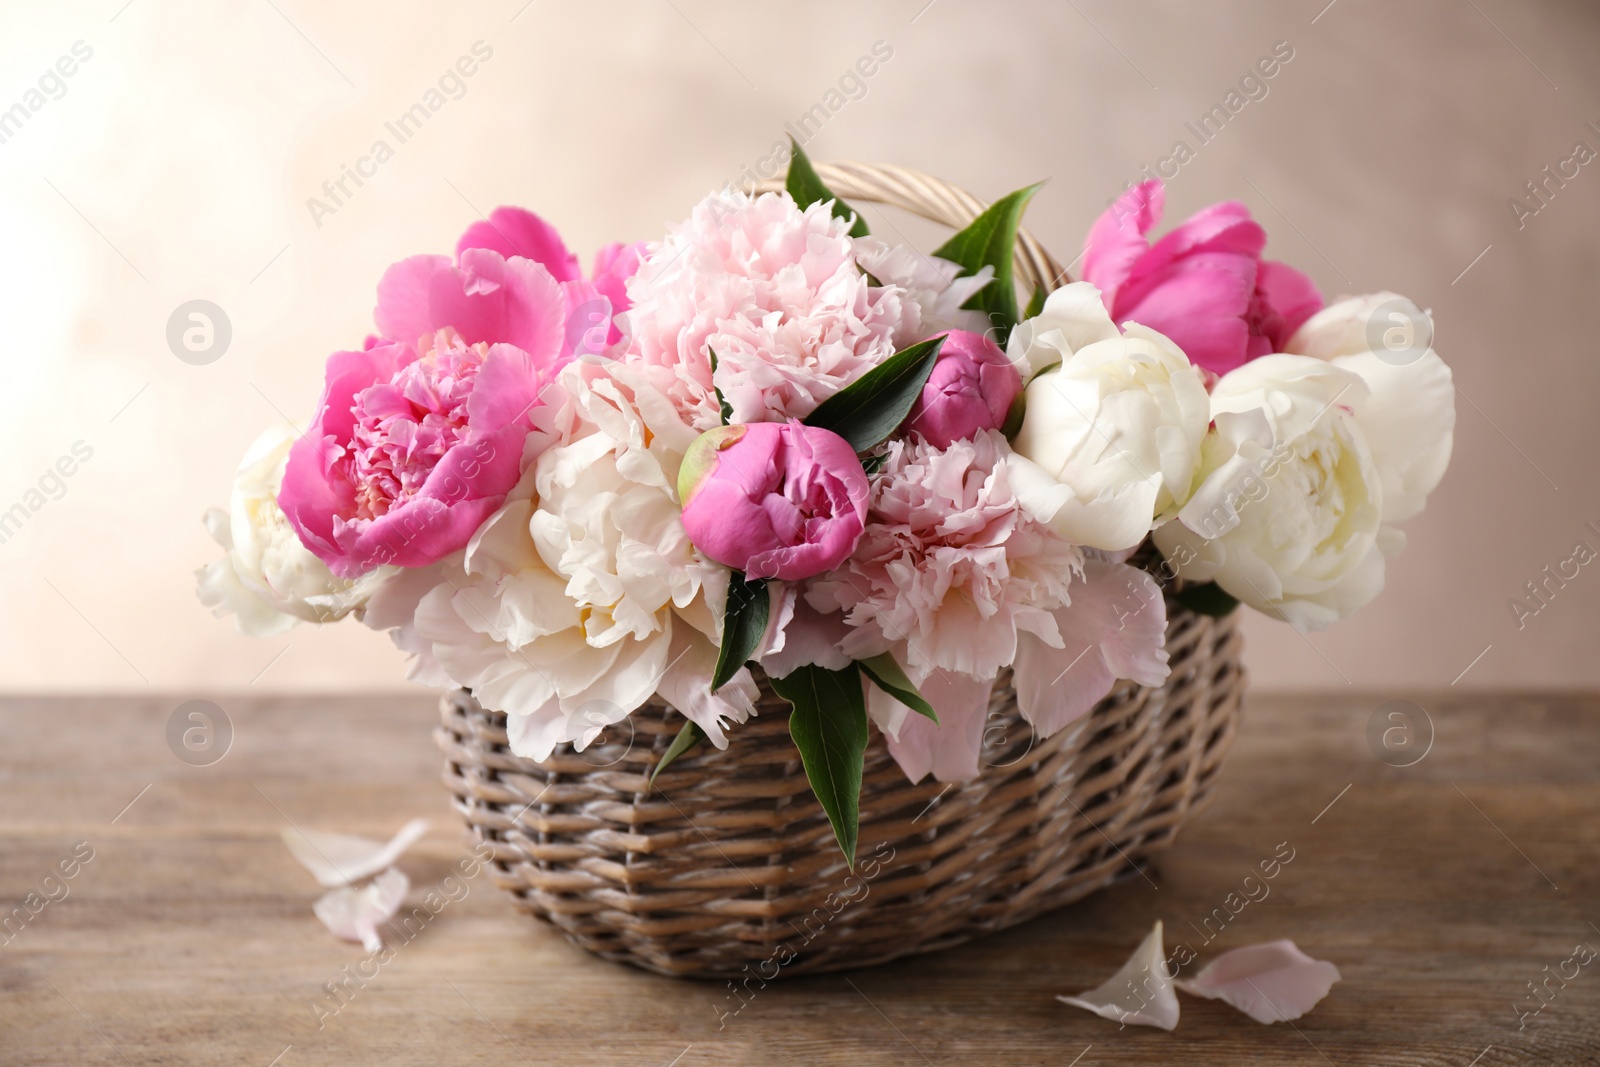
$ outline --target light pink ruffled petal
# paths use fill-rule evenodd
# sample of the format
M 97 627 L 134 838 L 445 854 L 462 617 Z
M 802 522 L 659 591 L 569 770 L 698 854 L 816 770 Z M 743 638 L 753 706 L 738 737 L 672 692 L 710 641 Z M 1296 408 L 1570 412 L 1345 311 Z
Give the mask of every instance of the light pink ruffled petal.
M 1071 586 L 1071 604 L 1052 613 L 1065 644 L 1055 649 L 1032 635 L 1019 635 L 1018 652 L 1013 668 L 1020 710 L 1041 736 L 1047 737 L 1081 717 L 1110 692 L 1118 678 L 1128 678 L 1148 687 L 1163 684 L 1169 672 L 1165 643 L 1166 603 L 1151 575 L 1126 564 L 1091 559 L 1084 562 L 1084 580 Z
M 839 670 L 848 665 L 851 659 L 841 650 L 841 645 L 851 630 L 840 613 L 820 612 L 810 606 L 803 597 L 794 597 L 790 603 L 776 605 L 783 629 L 770 637 L 767 650 L 760 658 L 761 667 L 772 677 L 782 678 L 804 665 L 813 664 L 828 670 Z
M 940 781 L 967 781 L 979 774 L 978 760 L 993 681 L 980 681 L 952 671 L 936 671 L 918 684 L 919 690 L 941 719 L 938 726 L 924 716 L 905 709 L 897 736 L 888 735 L 888 749 L 912 783 L 918 782 L 930 772 Z M 874 694 L 874 702 L 884 698 Z M 893 705 L 900 702 L 887 698 Z
M 1263 1024 L 1300 1018 L 1328 994 L 1333 984 L 1342 979 L 1335 964 L 1310 958 L 1289 939 L 1242 947 L 1222 954 L 1199 971 L 1193 979 L 1177 982 L 1177 986 L 1185 992 L 1210 999 L 1221 999 Z
M 368 885 L 360 889 L 348 886 L 333 889 L 317 900 L 313 907 L 314 913 L 334 935 L 344 940 L 361 943 L 369 953 L 381 952 L 385 946 L 376 929 L 397 912 L 409 887 L 409 880 L 401 871 L 392 868 L 383 872 Z
M 1104 984 L 1075 996 L 1058 996 L 1057 1000 L 1121 1023 L 1156 1027 L 1170 1031 L 1177 1025 L 1180 1010 L 1165 960 L 1162 923 L 1157 920 L 1152 931 L 1118 972 Z
M 487 219 L 472 223 L 457 243 L 456 253 L 458 260 L 470 249 L 489 249 L 508 259 L 515 256 L 530 259 L 543 265 L 557 281 L 566 281 L 582 277 L 577 257 L 569 251 L 555 228 L 534 213 L 518 207 L 502 206 L 492 210 Z

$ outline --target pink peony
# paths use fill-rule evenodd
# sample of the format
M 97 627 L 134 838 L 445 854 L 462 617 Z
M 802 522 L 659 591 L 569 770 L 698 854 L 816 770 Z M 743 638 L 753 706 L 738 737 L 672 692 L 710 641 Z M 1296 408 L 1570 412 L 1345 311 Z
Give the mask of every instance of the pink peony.
M 982 430 L 1001 429 L 1022 386 L 1019 373 L 998 346 L 985 335 L 959 330 L 948 333 L 928 381 L 909 415 L 904 428 L 918 432 L 930 443 L 944 449 L 958 440 L 972 439 Z
M 1220 375 L 1260 356 L 1281 351 L 1299 326 L 1324 304 L 1309 277 L 1281 263 L 1260 259 L 1267 235 L 1242 203 L 1230 201 L 1206 207 L 1151 245 L 1146 236 L 1164 213 L 1164 186 L 1152 179 L 1129 190 L 1093 224 L 1085 244 L 1083 278 L 1098 287 L 1115 323 L 1135 321 L 1169 336 L 1195 364 Z
M 487 218 L 469 226 L 456 245 L 458 264 L 470 249 L 492 250 L 506 259 L 520 256 L 542 264 L 561 285 L 567 308 L 567 323 L 563 347 L 564 356 L 598 354 L 619 341 L 622 335 L 614 317 L 630 307 L 625 284 L 638 269 L 645 243 L 607 245 L 597 253 L 591 279 L 585 282 L 576 256 L 569 251 L 557 231 L 540 217 L 522 208 L 504 206 L 496 208 Z
M 706 558 L 744 572 L 747 578 L 792 581 L 807 578 L 838 566 L 854 549 L 862 531 L 869 491 L 866 475 L 851 446 L 835 433 L 795 422 L 724 426 L 701 435 L 685 454 L 679 481 L 683 525 L 692 543 Z
M 808 415 L 817 405 L 897 351 L 940 330 L 982 323 L 982 314 L 958 309 L 989 277 L 955 279 L 956 264 L 899 254 L 875 238 L 851 238 L 848 220 L 834 217 L 825 203 L 801 210 L 788 195 L 730 193 L 707 198 L 665 241 L 652 246 L 628 290 L 634 302 L 626 317 L 631 338 L 626 358 L 671 372 L 670 398 L 683 416 L 701 431 L 721 423 L 717 390 L 731 407 L 733 423 L 779 422 Z
M 609 303 L 609 311 L 614 316 L 631 309 L 632 304 L 627 292 L 627 283 L 638 271 L 646 246 L 645 241 L 629 244 L 616 242 L 602 248 L 596 255 L 592 278 L 594 287 Z M 615 320 L 609 324 L 606 345 L 614 344 L 623 336 Z
M 416 256 L 391 266 L 380 282 L 376 321 L 385 338 L 362 351 L 336 352 L 328 361 L 324 393 L 310 431 L 292 448 L 278 502 L 304 544 L 339 577 L 352 578 L 379 565 L 423 566 L 463 547 L 483 520 L 497 508 L 520 474 L 525 441 L 542 392 L 563 362 L 566 303 L 558 280 L 540 263 L 485 248 L 466 248 L 459 267 L 443 256 Z
M 531 413 L 549 376 L 528 352 L 513 344 L 467 343 L 457 332 L 439 329 L 423 353 L 405 345 L 387 344 L 362 351 L 339 352 L 330 357 L 323 400 L 311 429 L 291 449 L 278 504 L 306 547 L 340 577 L 352 579 L 380 565 L 425 566 L 463 547 L 518 479 Z M 552 292 L 552 315 L 559 316 L 559 296 Z

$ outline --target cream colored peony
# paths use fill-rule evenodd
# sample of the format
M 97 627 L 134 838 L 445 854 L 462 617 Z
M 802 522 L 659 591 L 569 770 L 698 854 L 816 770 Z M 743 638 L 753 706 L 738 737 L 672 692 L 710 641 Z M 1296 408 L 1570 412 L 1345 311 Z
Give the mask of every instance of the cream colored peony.
M 1383 588 L 1386 556 L 1398 554 L 1405 540 L 1394 524 L 1418 514 L 1448 463 L 1454 427 L 1453 388 L 1449 369 L 1429 347 L 1394 361 L 1393 348 L 1383 352 L 1381 324 L 1371 323 L 1370 313 L 1402 298 L 1381 294 L 1336 303 L 1308 320 L 1286 346 L 1301 354 L 1274 354 L 1252 361 L 1220 378 L 1211 395 L 1215 431 L 1205 444 L 1202 482 L 1175 520 L 1156 530 L 1155 541 L 1183 578 L 1214 582 L 1242 601 L 1304 629 L 1321 629 L 1371 601 Z
M 332 622 L 362 608 L 373 591 L 395 570 L 382 567 L 351 581 L 338 578 L 303 545 L 278 506 L 277 497 L 287 459 L 297 434 L 285 425 L 265 431 L 250 447 L 237 470 L 229 510 L 209 509 L 204 517 L 208 531 L 227 554 L 197 572 L 199 598 L 219 616 L 233 613 L 238 631 L 251 636 L 270 636 L 284 631 L 301 621 Z
M 701 559 L 684 534 L 674 487 L 683 452 L 697 435 L 663 394 L 654 368 L 581 362 L 563 370 L 553 402 L 554 442 L 539 455 L 507 502 L 475 534 L 458 565 L 440 571 L 443 580 L 420 598 L 415 615 L 415 643 L 455 683 L 469 688 L 484 707 L 507 713 L 512 751 L 542 761 L 558 743 L 572 742 L 581 749 L 657 693 L 701 726 L 718 746 L 725 746 L 724 721 L 742 721 L 754 711 L 755 683 L 744 670 L 714 695 L 710 691 L 728 579 L 726 569 Z
M 1018 325 L 1009 342 L 1009 354 L 1027 381 L 1025 418 L 1011 446 L 1020 458 L 1014 465 L 1013 486 L 1031 512 L 1074 543 L 1110 551 L 1134 548 L 1156 524 L 1171 516 L 1190 493 L 1209 419 L 1208 402 L 1202 379 L 1187 357 L 1163 335 L 1129 322 L 1121 333 L 1111 321 L 1093 284 L 1078 281 L 1051 293 L 1039 317 Z

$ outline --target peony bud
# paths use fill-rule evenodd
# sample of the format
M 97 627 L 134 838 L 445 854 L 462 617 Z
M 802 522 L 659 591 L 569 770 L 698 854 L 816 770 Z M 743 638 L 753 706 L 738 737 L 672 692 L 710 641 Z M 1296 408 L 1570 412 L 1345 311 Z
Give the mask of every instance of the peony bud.
M 958 440 L 971 440 L 979 431 L 1002 428 L 1022 386 L 1018 372 L 994 342 L 984 335 L 958 329 L 949 332 L 931 373 L 904 426 L 921 434 L 929 443 L 945 449 Z
M 848 442 L 833 432 L 793 421 L 719 427 L 702 435 L 687 449 L 678 480 L 683 525 L 692 543 L 706 558 L 743 572 L 749 578 L 803 579 L 836 568 L 852 553 L 863 530 L 869 495 L 866 473 Z

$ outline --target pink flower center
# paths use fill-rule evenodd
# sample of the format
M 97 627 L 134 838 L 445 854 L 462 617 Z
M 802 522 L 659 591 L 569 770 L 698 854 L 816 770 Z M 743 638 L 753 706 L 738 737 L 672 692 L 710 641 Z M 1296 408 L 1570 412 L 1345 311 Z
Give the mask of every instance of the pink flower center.
M 374 384 L 356 394 L 351 411 L 356 418 L 350 450 L 340 461 L 346 477 L 356 486 L 356 519 L 376 519 L 418 493 L 443 456 L 466 435 L 468 419 L 467 402 L 487 354 L 487 344 L 466 345 L 453 330 L 440 330 L 422 356 L 400 369 L 391 380 Z

